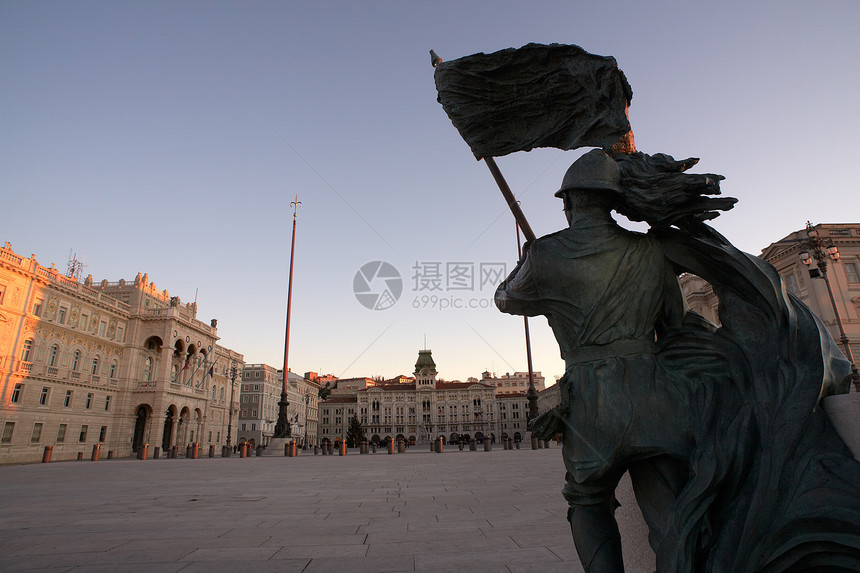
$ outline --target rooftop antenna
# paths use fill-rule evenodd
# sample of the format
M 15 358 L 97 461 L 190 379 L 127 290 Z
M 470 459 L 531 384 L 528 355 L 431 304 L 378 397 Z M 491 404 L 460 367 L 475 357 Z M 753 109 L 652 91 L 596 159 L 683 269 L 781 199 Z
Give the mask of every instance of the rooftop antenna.
M 83 269 L 86 265 L 81 261 L 77 260 L 77 253 L 70 249 L 68 262 L 66 276 L 70 278 L 74 278 L 76 281 L 80 281 Z

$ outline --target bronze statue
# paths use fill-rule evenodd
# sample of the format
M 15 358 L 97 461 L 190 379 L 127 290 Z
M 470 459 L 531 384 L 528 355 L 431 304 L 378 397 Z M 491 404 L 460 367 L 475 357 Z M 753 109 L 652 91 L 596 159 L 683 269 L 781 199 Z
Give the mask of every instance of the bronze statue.
M 561 407 L 537 424 L 544 433 L 562 432 L 569 519 L 576 547 L 586 572 L 623 571 L 618 531 L 613 517 L 615 488 L 624 471 L 629 471 L 660 571 L 783 571 L 826 567 L 829 572 L 860 568 L 860 500 L 857 483 L 860 468 L 816 404 L 821 395 L 847 391 L 849 365 L 815 316 L 782 289 L 777 274 L 767 263 L 739 252 L 703 222 L 735 203 L 731 198 L 706 197 L 718 193 L 720 176 L 683 174 L 695 161 L 639 153 L 612 155 L 594 149 L 572 164 L 559 191 L 570 227 L 529 243 L 519 264 L 496 292 L 496 304 L 504 313 L 547 316 L 565 361 Z M 711 281 L 720 298 L 721 329 L 686 309 L 676 276 L 689 270 Z M 634 233 L 620 228 L 611 217 L 612 209 L 653 225 L 649 234 Z
M 698 160 L 678 161 L 667 155 L 637 152 L 626 114 L 633 92 L 613 58 L 591 55 L 575 45 L 533 45 L 444 62 L 432 53 L 439 101 L 476 156 L 486 161 L 528 240 L 518 265 L 496 292 L 496 304 L 505 313 L 547 317 L 567 366 L 561 384 L 562 404 L 529 424 L 541 439 L 562 433 L 569 521 L 581 563 L 591 573 L 623 571 L 618 530 L 614 518 L 616 484 L 629 470 L 660 573 L 731 572 L 860 571 L 860 467 L 818 404 L 822 397 L 849 391 L 850 366 L 818 318 L 784 288 L 774 268 L 758 258 L 741 252 L 704 222 L 733 207 L 736 199 L 719 197 L 720 175 L 686 173 Z M 559 191 L 570 227 L 536 240 L 492 157 L 542 146 L 570 149 L 596 147 L 571 165 Z M 687 271 L 710 281 L 719 300 L 719 328 L 687 309 L 676 278 Z M 647 234 L 623 230 L 612 218 L 613 211 L 650 226 Z

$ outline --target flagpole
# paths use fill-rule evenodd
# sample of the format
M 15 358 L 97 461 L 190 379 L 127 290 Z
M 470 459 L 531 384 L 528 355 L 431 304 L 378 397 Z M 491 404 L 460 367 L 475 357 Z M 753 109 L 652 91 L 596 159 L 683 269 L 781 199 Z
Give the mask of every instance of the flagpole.
M 533 366 L 530 342 L 530 335 L 528 317 L 524 316 L 524 321 L 525 339 L 527 359 L 529 386 L 527 391 L 528 409 L 527 420 L 535 419 L 539 415 L 537 403 L 538 398 L 536 389 L 534 385 L 534 379 Z M 519 258 L 522 258 L 522 249 L 520 239 L 520 227 L 518 222 L 516 226 L 517 244 Z
M 297 210 L 301 204 L 296 196 L 295 201 L 291 202 L 290 206 L 294 208 L 293 219 L 290 263 L 288 283 L 288 292 L 284 349 L 283 370 L 283 381 L 281 398 L 278 403 L 279 407 L 278 419 L 273 434 L 272 439 L 291 437 L 290 421 L 287 410 L 289 404 L 287 391 L 288 385 L 288 365 L 289 345 L 293 272 L 296 228 Z
M 483 157 L 484 161 L 488 167 L 511 211 L 518 225 L 527 241 L 533 241 L 536 237 L 510 188 L 497 165 L 493 157 Z

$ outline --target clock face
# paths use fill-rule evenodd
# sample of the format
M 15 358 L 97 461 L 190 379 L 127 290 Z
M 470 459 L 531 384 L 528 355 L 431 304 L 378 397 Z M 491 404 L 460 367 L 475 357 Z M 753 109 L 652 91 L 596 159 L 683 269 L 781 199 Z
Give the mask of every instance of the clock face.
M 429 373 L 428 369 L 424 368 L 426 369 L 422 369 L 421 374 L 423 376 L 427 376 Z

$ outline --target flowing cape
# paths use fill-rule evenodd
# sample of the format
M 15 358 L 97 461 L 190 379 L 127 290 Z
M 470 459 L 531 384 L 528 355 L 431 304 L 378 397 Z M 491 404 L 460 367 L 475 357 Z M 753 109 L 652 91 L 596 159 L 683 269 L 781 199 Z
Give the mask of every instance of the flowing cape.
M 774 268 L 759 258 L 740 252 L 709 226 L 700 223 L 692 232 L 670 228 L 653 231 L 678 272 L 691 272 L 711 282 L 718 297 L 721 327 L 712 333 L 693 329 L 664 341 L 661 357 L 666 372 L 690 385 L 690 405 L 697 445 L 691 460 L 691 479 L 676 500 L 667 532 L 656 549 L 658 570 L 672 573 L 709 572 L 860 571 L 860 468 L 818 404 L 822 395 L 846 392 L 850 365 L 814 314 L 796 298 L 786 292 Z M 707 368 L 708 364 L 721 364 L 720 368 Z

